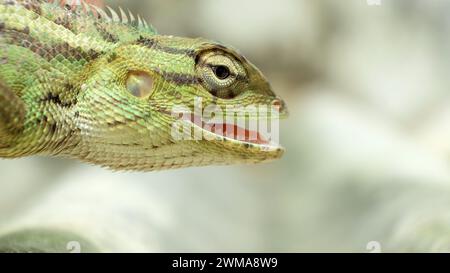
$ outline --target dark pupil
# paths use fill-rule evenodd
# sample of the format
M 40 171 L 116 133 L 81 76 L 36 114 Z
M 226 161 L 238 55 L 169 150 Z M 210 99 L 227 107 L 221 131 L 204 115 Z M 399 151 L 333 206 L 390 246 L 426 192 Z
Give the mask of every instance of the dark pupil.
M 229 68 L 225 66 L 219 65 L 214 67 L 214 72 L 218 79 L 223 80 L 229 77 L 230 73 Z

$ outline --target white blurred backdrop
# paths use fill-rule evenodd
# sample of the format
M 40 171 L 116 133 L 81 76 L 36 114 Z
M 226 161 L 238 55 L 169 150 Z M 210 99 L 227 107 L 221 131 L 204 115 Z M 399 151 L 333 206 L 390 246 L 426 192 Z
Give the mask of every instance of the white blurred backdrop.
M 450 251 L 450 93 L 448 89 L 450 81 L 450 31 L 450 0 L 380 0 L 380 5 L 369 5 L 366 0 L 335 1 L 331 0 L 287 0 L 277 1 L 255 0 L 127 1 L 105 1 L 113 7 L 122 6 L 138 12 L 156 27 L 160 33 L 191 37 L 200 36 L 230 44 L 237 48 L 263 71 L 278 94 L 286 100 L 290 111 L 290 118 L 282 122 L 281 141 L 288 151 L 281 160 L 263 165 L 208 167 L 146 173 L 113 172 L 74 161 L 51 158 L 33 158 L 0 161 L 0 231 L 6 233 L 28 229 L 62 230 L 76 233 L 98 247 L 99 251 L 125 252 L 144 251 L 296 251 L 366 252 L 369 241 L 378 241 L 382 251 Z

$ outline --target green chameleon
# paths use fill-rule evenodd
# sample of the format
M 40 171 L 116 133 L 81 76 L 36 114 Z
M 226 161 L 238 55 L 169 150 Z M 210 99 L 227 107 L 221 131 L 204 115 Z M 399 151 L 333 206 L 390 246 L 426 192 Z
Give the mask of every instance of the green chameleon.
M 263 162 L 281 157 L 284 148 L 259 136 L 252 140 L 238 138 L 236 133 L 224 135 L 210 128 L 226 127 L 226 123 L 206 128 L 196 121 L 197 116 L 190 114 L 188 119 L 173 115 L 172 109 L 178 104 L 195 113 L 196 99 L 201 98 L 203 108 L 212 104 L 224 109 L 228 106 L 270 105 L 279 107 L 280 118 L 288 115 L 285 103 L 273 93 L 269 84 L 259 70 L 234 49 L 215 42 L 199 38 L 194 39 L 160 35 L 142 19 L 120 9 L 120 16 L 109 7 L 109 15 L 105 10 L 83 3 L 76 7 L 43 1 L 0 0 L 0 157 L 13 158 L 34 155 L 64 156 L 107 167 L 114 170 L 140 170 L 145 171 L 194 166 Z M 173 133 L 173 123 L 180 119 L 192 125 L 193 130 L 207 137 L 199 139 L 177 139 Z M 262 115 L 247 114 L 246 119 L 261 119 Z M 243 134 L 251 134 L 248 129 Z

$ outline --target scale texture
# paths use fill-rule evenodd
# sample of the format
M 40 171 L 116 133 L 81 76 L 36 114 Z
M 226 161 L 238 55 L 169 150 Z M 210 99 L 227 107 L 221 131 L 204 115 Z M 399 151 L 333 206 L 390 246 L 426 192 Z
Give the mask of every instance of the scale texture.
M 183 122 L 192 123 L 193 133 L 198 132 L 205 136 L 200 139 L 180 139 L 173 136 L 173 124 L 181 119 L 172 113 L 175 106 L 182 105 L 185 109 L 194 112 L 196 101 L 201 98 L 201 110 L 212 104 L 224 109 L 228 106 L 270 105 L 280 107 L 281 117 L 287 112 L 284 102 L 273 93 L 269 84 L 259 70 L 234 49 L 202 38 L 186 38 L 160 35 L 141 18 L 121 9 L 117 12 L 108 8 L 104 10 L 84 3 L 77 7 L 43 1 L 24 1 L 0 0 L 0 157 L 11 158 L 35 155 L 64 156 L 117 170 L 140 170 L 144 171 L 195 166 L 261 162 L 279 158 L 283 152 L 283 148 L 275 144 L 241 140 L 236 137 L 226 137 L 194 124 L 194 118 Z

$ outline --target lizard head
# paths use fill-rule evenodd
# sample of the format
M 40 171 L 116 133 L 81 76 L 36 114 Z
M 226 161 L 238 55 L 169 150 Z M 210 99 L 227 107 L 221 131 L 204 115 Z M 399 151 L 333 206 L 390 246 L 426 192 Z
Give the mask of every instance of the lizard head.
M 254 163 L 280 158 L 284 150 L 277 142 L 278 118 L 287 116 L 287 111 L 284 101 L 274 94 L 268 82 L 260 71 L 236 50 L 208 40 L 181 38 L 169 36 L 152 35 L 148 37 L 141 37 L 134 43 L 118 47 L 110 57 L 105 58 L 101 71 L 105 74 L 105 67 L 109 67 L 115 79 L 108 84 L 94 88 L 98 94 L 100 88 L 105 91 L 105 100 L 114 100 L 114 105 L 105 103 L 99 111 L 107 116 L 104 121 L 114 125 L 108 127 L 106 139 L 127 150 L 120 150 L 120 157 L 129 156 L 127 160 L 121 161 L 119 166 L 107 163 L 111 168 L 130 169 L 155 169 L 216 164 Z M 89 102 L 95 105 L 97 96 Z M 105 156 L 115 157 L 106 152 Z M 116 110 L 118 104 L 121 110 Z
M 1 64 L 0 69 L 0 99 L 7 102 L 4 116 L 9 116 L 7 126 L 1 124 L 0 133 L 0 156 L 15 157 L 35 154 L 71 156 L 85 161 L 119 170 L 150 170 L 218 164 L 253 163 L 279 158 L 284 150 L 277 142 L 277 119 L 287 114 L 285 104 L 273 91 L 262 73 L 236 50 L 213 41 L 159 35 L 139 17 L 127 16 L 122 9 L 120 17 L 110 8 L 110 16 L 100 8 L 81 5 L 73 9 L 44 1 L 7 1 L 0 5 L 0 46 L 6 50 L 0 50 Z

